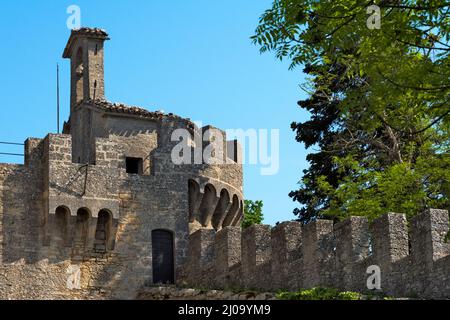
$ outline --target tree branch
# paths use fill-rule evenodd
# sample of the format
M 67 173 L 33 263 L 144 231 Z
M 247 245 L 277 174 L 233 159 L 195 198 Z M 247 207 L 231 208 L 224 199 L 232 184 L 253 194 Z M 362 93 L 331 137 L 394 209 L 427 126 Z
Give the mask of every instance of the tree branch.
M 450 2 L 446 2 L 446 3 L 434 6 L 415 6 L 401 5 L 397 5 L 381 4 L 380 7 L 383 8 L 389 8 L 404 9 L 408 9 L 422 11 L 426 11 L 435 9 L 439 9 L 447 7 L 450 5 Z
M 439 87 L 433 87 L 427 88 L 412 86 L 404 85 L 397 83 L 383 74 L 379 68 L 378 66 L 377 70 L 380 75 L 386 80 L 392 84 L 398 87 L 402 88 L 418 90 L 425 91 L 438 91 L 443 90 L 450 89 L 450 85 L 447 85 Z

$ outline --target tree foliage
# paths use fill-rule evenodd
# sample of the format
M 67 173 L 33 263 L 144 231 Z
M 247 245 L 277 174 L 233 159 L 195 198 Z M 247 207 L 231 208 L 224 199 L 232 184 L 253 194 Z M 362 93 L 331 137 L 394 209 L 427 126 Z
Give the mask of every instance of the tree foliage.
M 309 81 L 303 87 L 309 98 L 299 102 L 300 107 L 309 111 L 312 117 L 307 121 L 291 124 L 298 141 L 319 151 L 308 154 L 310 166 L 304 173 L 299 189 L 289 195 L 303 206 L 294 212 L 304 221 L 320 216 L 344 217 L 350 215 L 364 215 L 374 218 L 387 211 L 406 212 L 410 217 L 427 207 L 448 208 L 450 187 L 450 80 L 449 56 L 450 50 L 450 2 L 431 0 L 382 0 L 378 1 L 346 0 L 275 0 L 272 7 L 264 13 L 252 39 L 260 48 L 261 52 L 274 51 L 278 59 L 290 59 L 292 68 L 303 66 Z M 381 10 L 381 29 L 370 29 L 367 24 L 367 8 L 375 3 Z
M 345 292 L 341 292 L 337 289 L 329 288 L 316 287 L 309 289 L 302 290 L 295 292 L 280 292 L 276 295 L 278 300 L 362 300 L 362 296 L 360 293 L 347 291 Z
M 264 218 L 263 215 L 262 211 L 263 205 L 263 201 L 258 200 L 254 201 L 250 200 L 245 200 L 244 213 L 244 218 L 242 224 L 242 228 L 244 229 L 254 224 L 261 224 Z

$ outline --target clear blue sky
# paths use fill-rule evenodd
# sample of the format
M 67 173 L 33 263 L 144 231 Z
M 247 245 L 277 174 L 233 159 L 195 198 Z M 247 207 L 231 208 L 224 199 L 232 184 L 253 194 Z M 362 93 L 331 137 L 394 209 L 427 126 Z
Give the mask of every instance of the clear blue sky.
M 300 68 L 289 72 L 287 63 L 280 63 L 272 53 L 261 55 L 249 39 L 257 25 L 259 16 L 271 5 L 271 0 L 229 0 L 223 1 L 197 0 L 83 1 L 41 1 L 7 0 L 0 4 L 0 26 L 2 73 L 0 80 L 1 107 L 0 126 L 0 141 L 23 141 L 28 137 L 43 137 L 49 132 L 56 132 L 55 97 L 55 64 L 60 63 L 62 120 L 67 119 L 69 108 L 69 61 L 60 58 L 70 32 L 66 27 L 67 7 L 74 4 L 81 8 L 82 26 L 106 28 L 112 40 L 106 43 L 105 72 L 107 100 L 141 106 L 151 110 L 163 110 L 224 129 L 279 129 L 281 138 L 280 151 L 280 169 L 278 175 L 262 176 L 258 165 L 245 165 L 245 197 L 249 199 L 264 201 L 265 222 L 269 224 L 295 218 L 292 212 L 296 205 L 288 196 L 289 191 L 295 189 L 307 162 L 305 148 L 294 140 L 294 134 L 290 129 L 290 122 L 306 119 L 307 115 L 295 103 L 305 95 L 297 86 L 305 80 Z M 22 148 L 0 146 L 0 151 L 22 153 Z M 0 156 L 0 162 L 22 162 L 20 158 Z

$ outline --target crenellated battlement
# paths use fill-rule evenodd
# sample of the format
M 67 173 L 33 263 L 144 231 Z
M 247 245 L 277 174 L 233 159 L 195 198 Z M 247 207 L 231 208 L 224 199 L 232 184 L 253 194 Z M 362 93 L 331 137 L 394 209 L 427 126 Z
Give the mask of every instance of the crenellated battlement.
M 242 231 L 239 227 L 226 227 L 216 233 L 212 230 L 201 229 L 190 235 L 189 242 L 189 261 L 185 266 L 184 279 L 188 284 L 217 289 L 236 287 L 252 289 L 273 290 L 283 289 L 290 290 L 320 286 L 332 287 L 347 290 L 367 292 L 368 267 L 375 265 L 381 269 L 381 291 L 392 296 L 417 296 L 431 298 L 450 298 L 450 244 L 444 241 L 449 229 L 449 218 L 448 211 L 430 209 L 412 219 L 409 233 L 405 215 L 401 214 L 389 213 L 376 220 L 370 225 L 365 217 L 353 217 L 335 224 L 331 221 L 317 220 L 305 225 L 298 222 L 284 222 L 272 228 L 266 225 L 254 225 Z

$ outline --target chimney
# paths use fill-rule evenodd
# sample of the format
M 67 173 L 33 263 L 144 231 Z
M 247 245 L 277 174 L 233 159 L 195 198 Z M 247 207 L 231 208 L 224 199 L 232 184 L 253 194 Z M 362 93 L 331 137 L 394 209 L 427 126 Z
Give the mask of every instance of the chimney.
M 81 28 L 72 30 L 71 34 L 63 54 L 63 58 L 67 58 L 71 60 L 71 112 L 79 102 L 90 100 L 102 100 L 105 98 L 104 81 L 104 41 L 109 39 L 108 34 L 103 30 L 96 28 Z

